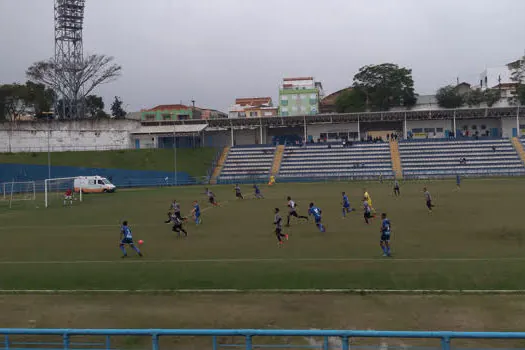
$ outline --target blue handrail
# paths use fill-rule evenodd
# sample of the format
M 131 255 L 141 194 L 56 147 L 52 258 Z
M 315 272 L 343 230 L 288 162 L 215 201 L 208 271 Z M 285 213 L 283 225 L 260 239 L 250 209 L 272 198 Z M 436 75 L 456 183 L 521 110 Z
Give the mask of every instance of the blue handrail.
M 106 336 L 106 343 L 91 343 L 93 345 L 98 345 L 102 348 L 111 349 L 109 336 L 141 336 L 150 337 L 152 349 L 156 350 L 160 349 L 159 338 L 164 336 L 207 336 L 212 338 L 212 349 L 216 350 L 224 346 L 218 343 L 218 337 L 224 336 L 237 337 L 244 337 L 244 344 L 228 344 L 229 347 L 243 347 L 247 350 L 262 347 L 253 343 L 255 337 L 324 337 L 323 349 L 330 347 L 345 350 L 349 350 L 349 342 L 351 338 L 416 338 L 437 339 L 441 341 L 441 350 L 450 350 L 450 344 L 453 339 L 525 339 L 525 332 L 466 332 L 444 331 L 387 331 L 365 330 L 273 330 L 251 329 L 44 329 L 22 328 L 0 328 L 0 335 L 4 336 L 4 349 L 21 349 L 20 345 L 40 344 L 50 346 L 54 346 L 58 349 L 72 349 L 89 343 L 74 343 L 69 339 L 74 336 Z M 11 337 L 16 335 L 33 336 L 62 336 L 62 342 L 32 342 L 24 343 L 11 341 Z M 341 342 L 341 347 L 328 346 L 328 338 L 339 338 Z M 302 348 L 312 348 L 310 345 Z

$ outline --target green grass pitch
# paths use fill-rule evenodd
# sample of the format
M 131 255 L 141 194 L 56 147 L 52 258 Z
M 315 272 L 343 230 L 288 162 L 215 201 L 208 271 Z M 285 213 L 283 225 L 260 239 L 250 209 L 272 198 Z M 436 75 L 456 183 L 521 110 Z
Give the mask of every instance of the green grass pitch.
M 232 185 L 212 187 L 222 207 L 209 208 L 202 187 L 191 187 L 123 190 L 112 194 L 86 195 L 82 203 L 75 202 L 72 208 L 63 208 L 59 196 L 52 196 L 51 208 L 44 209 L 42 201 L 15 203 L 12 209 L 0 202 L 0 280 L 2 289 L 227 289 L 371 288 L 376 289 L 524 289 L 525 258 L 523 242 L 525 235 L 523 201 L 525 193 L 525 178 L 464 180 L 460 191 L 456 191 L 454 181 L 415 182 L 402 184 L 400 198 L 393 197 L 391 183 L 354 182 L 294 184 L 279 183 L 273 187 L 261 186 L 265 199 L 236 200 Z M 297 202 L 299 213 L 306 213 L 310 200 L 322 209 L 327 232 L 321 234 L 312 223 L 301 223 L 293 219 L 291 227 L 284 230 L 291 238 L 279 249 L 273 230 L 273 208 L 280 207 L 286 220 L 286 198 L 289 194 Z M 360 203 L 365 186 L 369 191 L 378 214 L 386 212 L 392 223 L 393 258 L 383 258 L 379 245 L 379 218 L 367 226 L 363 221 Z M 186 226 L 190 237 L 178 240 L 164 222 L 170 203 L 174 198 L 180 201 L 184 212 L 189 213 L 192 201 L 198 199 L 203 210 L 203 225 L 196 227 L 190 220 Z M 129 258 L 121 260 L 119 248 L 119 221 L 127 219 L 133 230 L 135 241 L 144 240 L 142 260 L 128 248 Z M 341 191 L 346 191 L 357 211 L 342 220 L 341 209 Z M 427 212 L 422 192 L 425 185 L 430 189 L 436 206 L 432 215 Z M 253 194 L 250 185 L 243 185 L 245 196 Z

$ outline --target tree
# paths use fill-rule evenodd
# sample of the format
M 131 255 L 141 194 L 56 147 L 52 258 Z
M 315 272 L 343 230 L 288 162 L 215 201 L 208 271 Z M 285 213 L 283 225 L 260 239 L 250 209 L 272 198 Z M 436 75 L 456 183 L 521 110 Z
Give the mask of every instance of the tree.
M 26 74 L 31 81 L 42 84 L 54 90 L 67 101 L 62 103 L 69 104 L 68 113 L 61 117 L 82 117 L 76 110 L 80 104 L 82 105 L 86 97 L 91 94 L 94 89 L 102 84 L 113 81 L 120 76 L 122 70 L 121 66 L 114 63 L 114 58 L 103 55 L 89 55 L 82 60 L 78 66 L 74 67 L 74 72 L 71 72 L 73 68 L 65 66 L 61 63 L 57 63 L 52 59 L 36 62 L 27 69 Z
M 89 117 L 94 118 L 101 117 L 106 114 L 104 111 L 104 103 L 102 97 L 101 97 L 94 95 L 90 95 L 86 97 L 86 111 Z
M 464 95 L 464 100 L 465 102 L 469 107 L 478 106 L 485 101 L 485 97 L 483 92 L 479 89 L 472 89 Z
M 11 84 L 0 85 L 0 96 L 2 100 L 3 110 L 2 114 L 3 114 L 4 119 L 9 119 L 13 121 L 17 120 L 28 111 L 29 103 L 28 104 L 29 99 L 28 88 L 24 85 L 15 83 Z
M 501 99 L 501 91 L 497 89 L 488 89 L 483 92 L 483 101 L 488 105 L 486 106 L 491 107 Z
M 340 113 L 361 112 L 366 110 L 366 94 L 360 89 L 352 89 L 350 90 L 346 90 L 339 95 L 336 99 L 335 103 L 336 111 Z
M 460 94 L 455 86 L 449 85 L 439 89 L 436 94 L 436 98 L 440 107 L 445 108 L 457 108 L 462 106 L 464 102 L 464 97 Z
M 50 88 L 46 88 L 44 84 L 37 84 L 27 80 L 25 87 L 26 85 L 27 92 L 27 103 L 33 107 L 35 117 L 38 118 L 43 117 L 45 112 L 50 112 L 53 106 L 55 95 L 54 91 Z
M 511 71 L 511 80 L 518 85 L 516 87 L 512 93 L 512 97 L 509 98 L 509 102 L 512 104 L 516 104 L 525 105 L 525 55 L 520 59 L 508 66 Z
M 366 105 L 368 109 L 377 110 L 388 110 L 392 107 L 402 106 L 407 107 L 415 105 L 417 98 L 414 89 L 414 83 L 411 70 L 391 63 L 385 63 L 378 65 L 371 65 L 360 68 L 360 69 L 353 79 L 353 87 L 362 91 L 366 97 Z
M 119 119 L 123 119 L 126 115 L 127 114 L 125 110 L 122 107 L 123 101 L 118 97 L 116 95 L 113 103 L 111 107 L 112 115 L 114 118 Z

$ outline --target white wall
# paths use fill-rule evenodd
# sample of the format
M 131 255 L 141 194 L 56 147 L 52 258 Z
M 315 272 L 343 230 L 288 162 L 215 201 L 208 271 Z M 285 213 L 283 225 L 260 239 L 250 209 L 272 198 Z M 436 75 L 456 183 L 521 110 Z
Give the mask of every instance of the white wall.
M 258 139 L 259 138 L 258 133 L 260 132 L 259 129 L 249 130 L 251 129 L 245 129 L 241 130 L 234 130 L 234 137 L 235 145 L 247 145 L 256 144 L 256 138 Z
M 320 137 L 320 133 L 339 133 L 358 132 L 358 123 L 346 123 L 344 124 L 331 124 L 311 125 L 307 125 L 307 135 L 313 137 L 316 142 Z
M 55 151 L 120 149 L 132 147 L 129 131 L 136 129 L 141 123 L 133 120 L 105 120 L 93 121 L 83 120 L 81 121 L 28 122 L 6 123 L 0 123 L 0 152 L 36 152 L 47 151 L 49 142 L 50 150 Z
M 516 118 L 514 117 L 512 118 L 502 118 L 501 120 L 502 136 L 504 138 L 508 138 L 512 137 L 512 130 L 513 128 L 517 128 Z M 520 122 L 521 128 L 522 130 L 525 129 L 525 118 L 520 118 Z M 525 136 L 525 135 L 522 131 L 521 135 L 521 136 Z
M 445 137 L 445 130 L 452 131 L 453 129 L 453 120 L 427 120 L 425 121 L 407 121 L 406 125 L 408 133 L 412 132 L 414 138 L 426 138 L 428 135 L 428 138 L 441 138 Z M 417 133 L 414 129 L 423 129 L 421 134 Z M 441 132 L 437 131 L 438 127 L 444 130 Z M 435 129 L 430 132 L 424 129 Z

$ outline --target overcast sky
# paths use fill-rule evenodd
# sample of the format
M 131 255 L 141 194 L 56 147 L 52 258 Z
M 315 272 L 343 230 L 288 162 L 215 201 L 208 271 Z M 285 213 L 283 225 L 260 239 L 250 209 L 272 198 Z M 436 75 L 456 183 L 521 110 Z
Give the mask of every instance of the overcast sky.
M 99 88 L 96 93 L 104 97 L 107 110 L 114 95 L 121 96 L 130 111 L 162 104 L 187 103 L 193 98 L 197 106 L 226 110 L 236 97 L 267 96 L 277 97 L 281 77 L 314 76 L 329 93 L 350 85 L 354 74 L 363 65 L 390 62 L 412 68 L 417 92 L 421 94 L 433 93 L 438 87 L 455 82 L 457 76 L 462 81 L 477 82 L 479 74 L 487 67 L 500 66 L 525 54 L 525 1 L 520 0 L 194 0 L 86 0 L 84 46 L 85 53 L 99 53 L 114 56 L 123 67 L 123 75 L 119 80 Z M 24 82 L 25 70 L 32 62 L 52 56 L 54 52 L 53 0 L 0 0 L 0 83 Z

